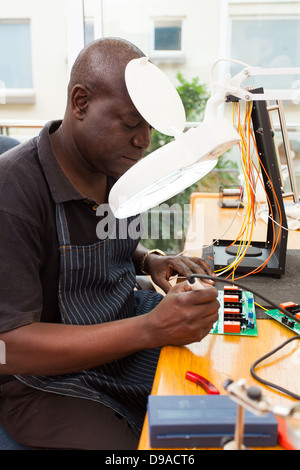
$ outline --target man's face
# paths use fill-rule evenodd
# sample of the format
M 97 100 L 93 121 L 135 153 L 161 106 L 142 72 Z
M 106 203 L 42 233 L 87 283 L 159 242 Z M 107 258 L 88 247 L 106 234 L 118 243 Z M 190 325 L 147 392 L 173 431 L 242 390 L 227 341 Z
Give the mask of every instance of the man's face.
M 89 166 L 91 170 L 113 177 L 118 178 L 138 161 L 142 158 L 143 154 L 150 144 L 151 140 L 152 130 L 151 126 L 142 118 L 133 104 L 127 92 L 118 92 L 112 96 L 94 96 L 90 99 L 83 119 L 77 128 L 80 135 L 76 136 L 77 145 L 85 162 Z

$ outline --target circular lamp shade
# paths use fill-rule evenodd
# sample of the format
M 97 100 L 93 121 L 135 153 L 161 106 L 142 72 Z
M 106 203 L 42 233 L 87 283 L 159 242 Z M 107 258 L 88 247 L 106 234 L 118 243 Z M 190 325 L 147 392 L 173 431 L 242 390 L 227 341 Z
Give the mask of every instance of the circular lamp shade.
M 212 170 L 217 163 L 219 156 L 240 141 L 240 137 L 231 124 L 224 118 L 211 117 L 196 127 L 184 132 L 185 124 L 185 111 L 181 100 L 175 88 L 166 76 L 146 58 L 132 60 L 128 65 L 125 72 L 126 85 L 130 96 L 137 110 L 152 127 L 167 135 L 174 136 L 175 140 L 148 155 L 127 171 L 115 184 L 109 193 L 109 203 L 112 211 L 116 218 L 126 218 L 143 212 L 161 203 L 195 183 Z
M 164 73 L 157 67 L 149 62 L 147 58 L 144 57 L 139 59 L 135 59 L 129 62 L 125 71 L 125 80 L 128 92 L 136 108 L 143 117 L 153 128 L 166 135 L 173 136 L 184 131 L 186 120 L 184 107 L 180 97 L 176 89 Z
M 109 203 L 116 218 L 125 218 L 145 211 L 161 203 L 195 183 L 211 171 L 217 163 L 218 157 L 237 143 L 240 139 L 234 128 L 225 118 L 213 118 L 206 122 L 200 123 L 198 127 L 190 129 L 173 141 L 148 155 L 127 171 L 115 184 L 112 188 L 109 195 Z

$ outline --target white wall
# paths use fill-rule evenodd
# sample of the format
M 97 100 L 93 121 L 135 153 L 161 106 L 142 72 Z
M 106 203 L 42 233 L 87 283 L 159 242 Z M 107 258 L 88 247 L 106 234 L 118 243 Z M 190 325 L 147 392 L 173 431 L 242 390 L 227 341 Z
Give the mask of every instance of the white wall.
M 0 19 L 29 18 L 31 22 L 34 88 L 36 98 L 34 104 L 12 104 L 0 105 L 0 119 L 33 119 L 44 120 L 62 118 L 66 101 L 66 89 L 68 80 L 70 63 L 68 56 L 78 50 L 78 43 L 82 42 L 81 35 L 78 24 L 81 20 L 74 9 L 67 8 L 70 4 L 78 8 L 79 0 L 53 0 L 50 4 L 44 0 L 10 0 L 0 2 Z M 136 44 L 148 55 L 150 50 L 150 33 L 152 17 L 161 16 L 177 16 L 186 18 L 187 33 L 186 38 L 186 61 L 181 64 L 158 64 L 177 85 L 176 75 L 179 70 L 184 72 L 185 77 L 190 78 L 198 75 L 201 81 L 209 82 L 209 72 L 211 64 L 219 55 L 219 38 L 220 20 L 219 5 L 221 0 L 163 0 L 89 0 L 86 4 L 86 13 L 92 12 L 91 3 L 96 8 L 100 9 L 104 19 L 101 32 L 105 36 L 117 36 L 126 38 Z M 70 11 L 73 15 L 70 22 Z
M 148 55 L 150 51 L 150 39 L 151 19 L 159 17 L 182 17 L 186 19 L 186 61 L 181 64 L 169 64 L 159 63 L 160 68 L 175 81 L 176 74 L 180 69 L 188 79 L 198 75 L 201 81 L 209 82 L 209 72 L 212 62 L 219 57 L 220 4 L 222 0 L 148 0 L 103 0 L 103 13 L 104 23 L 103 30 L 104 36 L 122 36 L 135 43 Z
M 159 65 L 172 80 L 177 85 L 176 74 L 180 70 L 188 80 L 198 75 L 201 82 L 210 84 L 210 67 L 219 57 L 228 55 L 229 27 L 229 15 L 241 15 L 248 14 L 254 16 L 258 14 L 300 14 L 300 2 L 290 1 L 283 2 L 266 0 L 262 2 L 239 0 L 85 0 L 86 15 L 98 13 L 98 35 L 123 37 L 137 44 L 146 54 L 150 53 L 151 22 L 154 17 L 184 17 L 186 21 L 186 57 L 183 63 L 167 63 Z M 13 104 L 0 105 L 0 119 L 39 120 L 58 119 L 63 117 L 66 101 L 66 91 L 71 63 L 83 41 L 81 9 L 83 0 L 53 0 L 49 3 L 45 0 L 0 0 L 0 19 L 27 18 L 31 20 L 34 87 L 36 98 L 34 104 Z
M 64 0 L 53 0 L 49 2 L 42 0 L 9 0 L 0 2 L 0 19 L 7 19 L 22 18 L 30 19 L 31 24 L 34 90 L 36 97 L 34 104 L 14 104 L 0 105 L 0 119 L 38 119 L 45 120 L 63 117 L 66 100 L 66 89 L 68 77 L 67 56 L 66 8 Z

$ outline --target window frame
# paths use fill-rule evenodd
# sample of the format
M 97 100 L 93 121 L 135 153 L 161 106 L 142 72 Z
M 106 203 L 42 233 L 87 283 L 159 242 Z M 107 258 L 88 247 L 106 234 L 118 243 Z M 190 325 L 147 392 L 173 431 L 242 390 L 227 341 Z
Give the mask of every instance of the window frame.
M 32 43 L 31 18 L 0 18 L 0 24 L 28 24 L 29 26 L 30 51 L 31 57 L 31 67 L 32 83 L 32 87 L 8 87 L 1 77 L 1 104 L 34 104 L 35 102 L 34 78 L 33 73 L 33 60 Z
M 167 17 L 163 16 L 161 17 L 157 16 L 150 19 L 151 23 L 150 28 L 150 59 L 154 61 L 159 61 L 161 60 L 165 62 L 180 63 L 184 62 L 186 59 L 186 18 L 177 16 L 171 17 Z M 157 22 L 173 22 L 176 21 L 181 21 L 181 50 L 155 50 L 155 30 Z
M 229 23 L 228 46 L 228 50 L 230 57 L 231 55 L 232 36 L 233 30 L 233 22 L 242 21 L 254 22 L 259 20 L 260 21 L 272 21 L 275 25 L 276 21 L 289 21 L 296 20 L 300 22 L 300 15 L 291 16 L 290 14 L 282 15 L 277 14 L 271 15 L 272 14 L 266 15 L 262 14 L 255 17 L 249 14 L 241 15 L 236 15 L 232 14 L 229 18 Z M 255 66 L 257 64 L 249 64 Z M 296 67 L 296 63 L 292 66 Z

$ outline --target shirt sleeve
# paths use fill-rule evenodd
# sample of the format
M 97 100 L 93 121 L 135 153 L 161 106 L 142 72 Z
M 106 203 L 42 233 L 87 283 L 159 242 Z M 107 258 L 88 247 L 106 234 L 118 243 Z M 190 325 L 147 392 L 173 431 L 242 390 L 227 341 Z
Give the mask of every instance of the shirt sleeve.
M 43 300 L 42 289 L 39 273 L 41 264 L 42 250 L 40 239 L 41 239 L 38 228 L 20 217 L 4 211 L 0 211 L 0 257 L 1 261 L 0 268 L 0 332 L 8 331 L 40 320 Z

